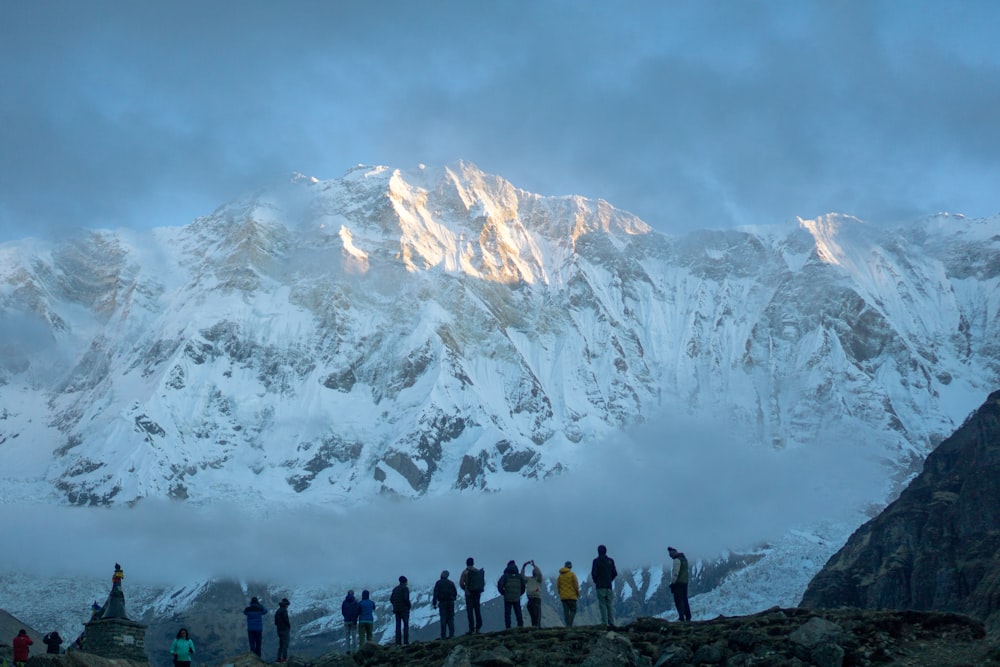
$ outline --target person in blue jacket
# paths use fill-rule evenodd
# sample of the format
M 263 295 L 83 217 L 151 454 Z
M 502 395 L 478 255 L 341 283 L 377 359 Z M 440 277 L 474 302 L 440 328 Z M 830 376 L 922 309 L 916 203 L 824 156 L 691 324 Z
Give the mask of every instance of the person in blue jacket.
M 252 597 L 250 605 L 245 608 L 243 612 L 246 616 L 248 637 L 250 650 L 259 657 L 262 650 L 263 616 L 267 614 L 268 610 L 260 603 L 257 597 Z
M 356 646 L 356 641 L 359 636 L 358 623 L 360 612 L 360 608 L 358 600 L 354 596 L 354 590 L 349 590 L 346 597 L 343 601 L 341 610 L 345 625 L 346 643 L 346 649 L 349 654 Z
M 358 622 L 359 640 L 360 646 L 364 646 L 367 642 L 372 640 L 373 632 L 375 603 L 370 599 L 370 592 L 367 590 L 362 590 L 362 598 L 359 604 L 359 613 Z

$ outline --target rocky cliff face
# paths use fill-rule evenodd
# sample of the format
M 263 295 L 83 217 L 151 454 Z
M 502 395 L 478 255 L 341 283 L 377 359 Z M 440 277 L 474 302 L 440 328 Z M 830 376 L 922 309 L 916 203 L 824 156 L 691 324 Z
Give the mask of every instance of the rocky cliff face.
M 960 611 L 983 620 L 994 630 L 1000 628 L 1000 391 L 994 392 L 971 418 L 927 458 L 922 473 L 878 516 L 858 529 L 810 583 L 801 603 L 808 608 L 850 606 L 872 609 L 876 608 Z

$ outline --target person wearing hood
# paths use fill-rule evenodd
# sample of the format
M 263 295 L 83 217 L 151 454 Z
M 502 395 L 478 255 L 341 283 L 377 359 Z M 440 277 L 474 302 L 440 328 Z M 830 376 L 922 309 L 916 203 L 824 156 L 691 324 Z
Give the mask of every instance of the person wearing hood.
M 61 645 L 63 641 L 57 630 L 52 632 L 48 633 L 43 637 L 43 642 L 47 645 L 47 654 L 59 654 Z
M 395 618 L 395 643 L 398 645 L 409 645 L 409 617 L 411 606 L 407 577 L 401 575 L 399 578 L 399 583 L 393 590 L 390 596 L 390 600 Z
M 358 621 L 360 613 L 360 604 L 354 596 L 354 591 L 350 589 L 342 603 L 341 611 L 344 621 L 347 647 L 346 650 L 349 654 L 355 647 L 355 639 L 359 636 L 358 627 Z
M 691 612 L 688 599 L 688 587 L 690 575 L 688 562 L 685 554 L 672 547 L 668 547 L 668 554 L 673 561 L 670 587 L 679 616 L 678 621 L 691 621 Z
M 13 654 L 13 660 L 16 667 L 24 667 L 29 659 L 30 646 L 34 643 L 28 635 L 25 629 L 20 629 L 18 633 L 12 640 Z
M 562 605 L 565 623 L 566 627 L 572 627 L 574 623 L 580 591 L 578 578 L 572 570 L 572 565 L 571 561 L 566 561 L 565 565 L 559 571 L 559 575 L 557 579 L 557 588 Z
M 359 645 L 364 646 L 367 642 L 372 640 L 373 632 L 375 603 L 370 599 L 370 592 L 367 590 L 363 590 L 361 599 L 358 604 L 359 614 L 358 619 Z
M 510 560 L 497 583 L 497 587 L 504 600 L 504 615 L 505 625 L 507 629 L 511 628 L 511 612 L 514 612 L 518 627 L 523 627 L 523 617 L 519 599 L 526 591 L 526 578 L 518 572 L 516 561 Z
M 441 620 L 441 638 L 454 637 L 455 631 L 455 604 L 458 595 L 456 586 L 449 578 L 449 570 L 443 570 L 439 579 L 434 586 L 432 597 L 432 607 L 439 608 Z
M 288 651 L 290 640 L 290 632 L 291 628 L 288 610 L 290 602 L 287 598 L 283 598 L 279 603 L 279 609 L 275 612 L 274 621 L 279 643 L 276 662 L 281 663 L 288 661 Z
M 542 597 L 542 574 L 540 568 L 535 564 L 534 560 L 529 560 L 522 565 L 521 572 L 521 576 L 525 579 L 526 585 L 527 605 L 531 626 L 537 628 L 541 627 Z M 529 563 L 532 567 L 532 573 L 530 577 L 525 575 Z
M 250 651 L 259 657 L 261 656 L 262 646 L 263 622 L 263 616 L 267 614 L 268 610 L 261 604 L 257 597 L 252 597 L 249 605 L 243 611 L 246 617 L 248 638 Z

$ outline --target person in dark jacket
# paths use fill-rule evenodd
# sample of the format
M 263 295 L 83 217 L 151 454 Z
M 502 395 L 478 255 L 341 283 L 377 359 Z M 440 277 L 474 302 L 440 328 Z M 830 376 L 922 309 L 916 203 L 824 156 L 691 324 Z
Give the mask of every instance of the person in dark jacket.
M 344 600 L 343 600 L 341 609 L 344 620 L 347 646 L 346 650 L 349 654 L 355 647 L 356 639 L 358 636 L 358 621 L 360 613 L 360 604 L 354 596 L 354 590 L 349 590 Z
M 290 602 L 287 598 L 283 598 L 279 603 L 279 609 L 275 612 L 274 621 L 279 642 L 276 662 L 281 663 L 288 661 L 288 651 L 290 640 L 290 632 L 291 628 L 288 610 Z
M 57 631 L 50 632 L 43 637 L 43 641 L 46 645 L 48 654 L 60 654 L 60 647 L 63 642 L 63 640 Z
M 250 605 L 245 608 L 243 612 L 246 615 L 248 639 L 251 652 L 260 657 L 262 649 L 263 617 L 269 612 L 259 601 L 257 597 L 252 597 Z
M 361 599 L 359 603 L 358 629 L 359 633 L 359 642 L 360 646 L 364 646 L 367 642 L 372 640 L 374 620 L 375 603 L 370 599 L 370 594 L 368 590 L 363 590 Z
M 473 558 L 469 557 L 466 561 L 466 566 L 459 578 L 459 587 L 464 591 L 469 630 L 467 634 L 479 633 L 483 625 L 481 610 L 481 596 L 485 588 L 485 575 L 484 570 L 475 567 Z
M 672 547 L 668 547 L 668 554 L 673 561 L 670 587 L 679 616 L 678 621 L 691 621 L 691 612 L 688 599 L 689 567 L 686 555 Z
M 497 587 L 504 600 L 504 619 L 506 629 L 511 628 L 511 611 L 514 611 L 518 627 L 523 627 L 523 618 L 520 600 L 526 589 L 526 578 L 519 573 L 515 560 L 510 560 L 497 583 Z
M 399 576 L 399 583 L 393 590 L 390 597 L 390 602 L 392 606 L 395 618 L 395 644 L 409 645 L 409 617 L 411 605 L 406 576 Z
M 24 667 L 25 663 L 29 660 L 30 647 L 33 643 L 25 629 L 20 629 L 18 633 L 12 640 L 13 654 L 13 660 L 16 667 Z
M 440 609 L 441 625 L 441 639 L 446 638 L 446 629 L 448 637 L 454 637 L 455 629 L 455 604 L 458 595 L 456 586 L 449 578 L 450 572 L 444 569 L 434 587 L 432 597 L 432 607 Z
M 613 581 L 617 576 L 617 570 L 613 559 L 607 556 L 607 548 L 603 544 L 598 546 L 598 557 L 593 560 L 592 566 L 591 577 L 596 590 L 601 621 L 603 625 L 613 628 L 615 623 L 613 604 Z

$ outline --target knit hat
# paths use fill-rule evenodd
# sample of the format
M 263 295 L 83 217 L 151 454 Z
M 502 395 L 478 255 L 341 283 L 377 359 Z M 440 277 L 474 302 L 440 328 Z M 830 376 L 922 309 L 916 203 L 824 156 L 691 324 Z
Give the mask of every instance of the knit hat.
M 281 598 L 283 599 L 279 602 L 279 606 L 288 606 L 290 605 L 290 601 L 286 598 Z
M 570 561 L 566 561 L 565 563 L 565 567 L 568 568 L 572 568 L 572 562 Z
M 441 578 L 443 579 L 447 579 L 448 578 L 450 574 L 448 570 L 443 570 L 441 574 Z
M 407 581 L 408 581 L 406 577 L 401 575 L 399 578 L 399 582 L 402 584 L 403 583 L 407 583 Z

